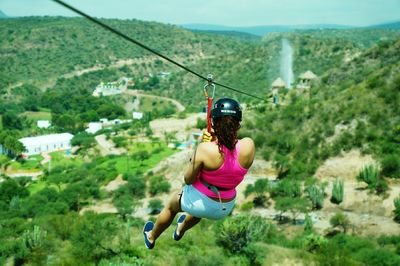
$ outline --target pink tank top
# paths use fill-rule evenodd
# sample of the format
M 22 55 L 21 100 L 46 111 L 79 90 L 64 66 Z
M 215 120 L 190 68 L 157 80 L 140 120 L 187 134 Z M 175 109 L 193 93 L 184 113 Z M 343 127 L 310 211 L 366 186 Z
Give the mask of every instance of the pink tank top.
M 216 198 L 217 196 L 214 192 L 207 188 L 200 180 L 200 176 L 208 183 L 217 187 L 218 188 L 223 188 L 223 190 L 219 189 L 220 195 L 222 199 L 228 199 L 236 197 L 236 187 L 240 184 L 248 170 L 244 168 L 240 165 L 238 160 L 239 148 L 239 142 L 237 142 L 235 149 L 232 153 L 229 149 L 222 145 L 222 149 L 224 154 L 224 162 L 219 169 L 215 170 L 209 171 L 203 169 L 199 174 L 196 180 L 192 185 L 194 187 L 199 191 L 207 196 Z

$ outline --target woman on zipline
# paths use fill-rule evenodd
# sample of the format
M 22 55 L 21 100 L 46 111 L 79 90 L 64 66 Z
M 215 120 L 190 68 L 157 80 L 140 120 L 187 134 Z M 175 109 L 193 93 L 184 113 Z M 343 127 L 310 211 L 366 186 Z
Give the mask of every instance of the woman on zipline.
M 179 241 L 188 229 L 194 226 L 203 218 L 216 220 L 224 218 L 230 214 L 235 204 L 236 192 L 236 187 L 241 183 L 253 162 L 255 153 L 255 148 L 252 139 L 248 138 L 238 139 L 237 135 L 242 117 L 242 113 L 238 102 L 228 98 L 222 98 L 215 103 L 211 112 L 212 126 L 215 134 L 214 138 L 207 131 L 203 136 L 203 142 L 199 144 L 194 154 L 190 159 L 190 164 L 184 176 L 185 185 L 182 192 L 173 196 L 168 204 L 160 213 L 155 224 L 150 221 L 146 222 L 143 231 L 145 244 L 148 249 L 152 249 L 157 238 L 169 227 L 177 213 L 183 211 L 187 213 L 181 214 L 178 219 L 176 228 L 173 234 L 173 239 Z

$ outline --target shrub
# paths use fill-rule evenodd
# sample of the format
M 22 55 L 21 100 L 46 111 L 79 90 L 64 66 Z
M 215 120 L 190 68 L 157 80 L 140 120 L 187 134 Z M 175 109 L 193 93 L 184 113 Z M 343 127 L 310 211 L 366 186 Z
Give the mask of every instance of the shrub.
M 400 178 L 400 161 L 399 156 L 397 156 L 393 154 L 386 156 L 382 161 L 382 174 L 387 177 Z
M 245 192 L 244 190 L 244 194 L 246 198 L 251 194 L 254 192 L 254 185 L 252 184 L 248 184 L 246 187 Z
M 152 196 L 153 196 L 160 193 L 165 193 L 169 192 L 170 188 L 170 185 L 166 178 L 163 176 L 151 176 L 150 179 L 150 184 L 149 191 Z
M 118 212 L 122 217 L 125 220 L 133 211 L 135 207 L 133 199 L 130 195 L 125 194 L 118 197 L 116 197 L 113 199 L 113 203 L 116 208 L 117 208 Z
M 317 185 L 315 184 L 307 188 L 308 195 L 311 201 L 313 209 L 321 209 L 323 206 L 324 199 L 325 195 L 324 188 L 322 185 Z
M 394 213 L 394 220 L 398 222 L 400 222 L 400 197 L 399 197 L 395 199 L 394 200 L 394 204 L 395 208 Z
M 310 205 L 308 200 L 304 198 L 296 198 L 284 197 L 280 197 L 276 199 L 275 209 L 280 212 L 279 216 L 281 221 L 282 219 L 282 215 L 286 212 L 290 212 L 292 215 L 293 223 L 295 224 L 297 216 L 301 213 L 306 213 L 309 209 Z
M 152 215 L 159 214 L 161 211 L 163 207 L 162 201 L 159 199 L 153 199 L 149 201 L 149 206 L 148 206 L 150 209 L 150 214 Z
M 118 197 L 125 194 L 132 196 L 136 198 L 142 198 L 145 196 L 145 192 L 146 186 L 143 178 L 138 176 L 130 175 L 126 174 L 123 179 L 128 181 L 128 183 L 119 187 L 115 192 L 115 197 Z
M 308 214 L 306 214 L 305 219 L 304 231 L 307 232 L 312 232 L 313 230 L 313 222 L 311 218 Z
M 368 184 L 368 187 L 373 186 L 375 186 L 379 178 L 380 172 L 379 166 L 369 165 L 367 166 L 365 166 L 357 176 L 357 180 Z
M 333 228 L 338 227 L 342 228 L 343 229 L 343 233 L 346 233 L 350 225 L 350 221 L 347 216 L 343 213 L 340 212 L 331 217 L 330 222 L 330 223 Z
M 202 119 L 198 118 L 196 124 L 196 126 L 195 127 L 202 130 L 206 128 L 207 128 L 207 121 L 204 119 Z
M 365 167 L 364 167 L 358 175 L 356 180 L 367 183 L 368 187 L 371 191 L 375 191 L 378 195 L 384 192 L 388 189 L 388 185 L 384 179 L 380 177 L 380 170 L 379 166 L 369 165 Z
M 294 181 L 287 179 L 283 179 L 285 180 L 280 181 L 276 186 L 271 189 L 271 196 L 274 197 L 300 197 L 301 195 L 301 189 L 300 182 Z
M 240 209 L 243 211 L 249 211 L 254 207 L 254 203 L 250 201 L 251 202 L 247 202 L 242 204 Z
M 328 242 L 323 236 L 315 234 L 310 234 L 306 236 L 304 240 L 304 245 L 306 250 L 312 253 L 315 253 L 321 250 L 322 247 Z
M 260 240 L 264 237 L 271 237 L 275 232 L 273 225 L 265 222 L 264 218 L 257 216 L 245 215 L 241 214 L 225 220 L 218 225 L 216 234 L 217 242 L 220 245 L 229 252 L 233 254 L 236 253 L 243 253 L 246 247 L 252 243 Z
M 331 201 L 332 203 L 339 204 L 343 201 L 344 195 L 344 182 L 341 180 L 336 179 L 333 183 Z

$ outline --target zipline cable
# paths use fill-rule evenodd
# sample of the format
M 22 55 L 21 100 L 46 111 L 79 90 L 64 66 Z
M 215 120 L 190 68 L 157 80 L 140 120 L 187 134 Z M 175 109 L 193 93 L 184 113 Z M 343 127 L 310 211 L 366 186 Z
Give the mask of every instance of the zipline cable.
M 132 43 L 133 43 L 150 52 L 172 63 L 190 73 L 204 80 L 208 81 L 207 77 L 204 76 L 198 73 L 168 57 L 162 54 L 140 42 L 130 37 L 116 29 L 100 21 L 70 5 L 60 0 L 52 0 L 55 2 L 76 13 L 84 17 L 90 21 L 117 35 Z M 263 98 L 244 92 L 223 84 L 215 82 L 213 82 L 214 84 L 222 87 L 236 92 L 242 94 L 261 100 L 265 100 Z

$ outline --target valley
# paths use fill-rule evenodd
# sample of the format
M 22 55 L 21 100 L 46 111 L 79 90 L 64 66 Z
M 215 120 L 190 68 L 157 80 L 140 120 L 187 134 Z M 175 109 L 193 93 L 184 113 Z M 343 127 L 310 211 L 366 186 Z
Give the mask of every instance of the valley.
M 400 31 L 395 29 L 319 29 L 269 33 L 261 38 L 247 40 L 242 35 L 189 31 L 172 25 L 134 20 L 103 19 L 107 23 L 136 37 L 204 75 L 213 73 L 217 81 L 259 96 L 263 101 L 217 87 L 216 98 L 231 97 L 241 101 L 244 117 L 238 137 L 252 137 L 256 147 L 256 157 L 251 169 L 237 189 L 236 205 L 232 214 L 223 221 L 203 220 L 179 242 L 171 241 L 172 227 L 157 242 L 157 248 L 150 253 L 143 246 L 142 228 L 145 221 L 154 220 L 173 194 L 181 192 L 184 172 L 206 126 L 204 108 L 207 102 L 202 93 L 204 82 L 163 61 L 100 30 L 79 18 L 49 17 L 27 17 L 0 21 L 0 142 L 0 264 L 13 265 L 398 265 L 400 245 L 400 92 Z M 49 142 L 63 134 L 72 134 L 67 142 Z

